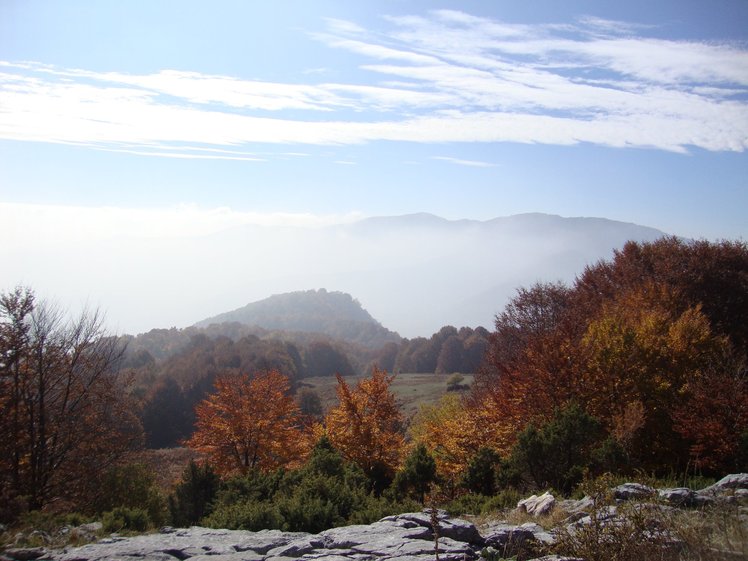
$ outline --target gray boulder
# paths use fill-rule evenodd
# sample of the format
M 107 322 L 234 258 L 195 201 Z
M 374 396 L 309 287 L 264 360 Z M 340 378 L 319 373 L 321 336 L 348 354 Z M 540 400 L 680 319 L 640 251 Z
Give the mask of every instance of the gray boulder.
M 439 536 L 450 538 L 456 541 L 470 543 L 476 545 L 483 545 L 483 539 L 474 524 L 461 519 L 450 518 L 445 511 L 439 511 L 437 517 L 439 524 Z M 425 511 L 420 513 L 409 513 L 385 518 L 383 521 L 393 520 L 399 524 L 413 523 L 422 528 L 427 528 L 430 532 L 433 531 L 430 512 Z
M 698 491 L 698 494 L 705 495 L 711 495 L 713 496 L 730 494 L 741 489 L 748 490 L 748 473 L 741 473 L 739 474 L 732 474 L 726 476 L 714 484 Z
M 727 475 L 714 484 L 705 488 L 695 492 L 693 499 L 694 506 L 706 506 L 720 501 L 744 503 L 748 501 L 748 474 L 744 473 Z
M 308 534 L 265 530 L 258 532 L 219 530 L 196 527 L 182 529 L 170 534 L 152 534 L 136 536 L 129 538 L 110 538 L 94 543 L 52 554 L 49 558 L 61 561 L 102 561 L 125 557 L 131 561 L 142 559 L 150 561 L 169 561 L 190 559 L 204 555 L 210 555 L 214 561 L 224 561 L 223 557 L 236 559 L 235 553 L 243 553 L 246 559 L 253 557 L 259 558 L 271 550 L 288 544 L 295 540 L 308 536 Z
M 658 498 L 667 504 L 673 506 L 691 507 L 696 505 L 696 493 L 690 489 L 686 488 L 667 488 L 665 489 L 658 489 L 657 494 Z
M 619 501 L 622 501 L 634 499 L 644 499 L 652 497 L 656 495 L 656 490 L 649 486 L 638 483 L 625 483 L 614 488 L 613 491 L 614 498 Z
M 5 550 L 0 556 L 0 560 L 4 557 L 10 560 L 17 561 L 32 561 L 41 558 L 47 554 L 46 548 L 38 547 L 32 548 L 13 548 Z
M 490 526 L 485 535 L 485 545 L 503 558 L 520 557 L 528 559 L 540 554 L 548 547 L 555 543 L 555 538 L 540 526 L 533 523 L 527 523 L 520 526 L 500 523 Z
M 556 503 L 554 496 L 547 491 L 540 496 L 534 495 L 518 502 L 517 508 L 528 513 L 529 514 L 536 517 L 548 514 L 552 511 Z

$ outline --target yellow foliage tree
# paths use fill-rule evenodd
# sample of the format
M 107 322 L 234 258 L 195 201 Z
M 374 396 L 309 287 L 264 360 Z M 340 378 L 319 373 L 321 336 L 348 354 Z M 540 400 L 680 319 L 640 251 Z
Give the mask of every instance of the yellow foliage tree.
M 390 386 L 395 377 L 375 368 L 370 378 L 359 381 L 355 388 L 351 388 L 340 375 L 337 375 L 337 395 L 339 404 L 331 409 L 325 417 L 324 424 L 328 438 L 346 459 L 355 463 L 370 477 L 376 479 L 380 474 L 390 478 L 399 466 L 404 448 L 404 439 L 402 433 L 402 418 Z
M 450 393 L 443 396 L 436 405 L 422 405 L 411 424 L 409 434 L 414 445 L 424 444 L 436 461 L 438 474 L 443 483 L 443 490 L 448 494 L 456 488 L 462 475 L 477 452 L 485 446 L 504 454 L 508 452 L 511 434 L 511 426 L 502 418 L 500 406 L 492 400 L 492 394 L 486 393 L 483 400 L 466 404 L 460 396 Z
M 295 467 L 301 464 L 309 449 L 309 439 L 300 428 L 302 424 L 300 410 L 289 393 L 290 385 L 287 377 L 274 370 L 253 375 L 221 376 L 215 382 L 215 392 L 196 407 L 197 422 L 195 434 L 185 443 L 190 447 L 206 455 L 219 475 L 244 474 L 252 469 L 270 470 L 282 467 Z
M 470 423 L 460 396 L 453 393 L 448 393 L 442 397 L 438 403 L 421 405 L 409 428 L 409 434 L 414 445 L 424 444 L 435 459 L 439 478 L 449 486 L 453 486 L 456 482 L 459 475 L 467 465 L 471 454 L 472 430 L 468 427 Z
M 614 436 L 627 432 L 628 444 L 640 448 L 634 452 L 646 467 L 660 465 L 669 459 L 683 457 L 683 444 L 679 440 L 673 416 L 675 408 L 688 400 L 688 386 L 703 376 L 706 368 L 724 352 L 726 343 L 723 337 L 713 336 L 708 320 L 697 306 L 679 312 L 674 304 L 679 295 L 667 287 L 650 284 L 623 294 L 603 307 L 601 314 L 590 323 L 580 345 L 588 361 L 582 375 L 584 391 L 580 399 L 590 413 L 603 421 Z

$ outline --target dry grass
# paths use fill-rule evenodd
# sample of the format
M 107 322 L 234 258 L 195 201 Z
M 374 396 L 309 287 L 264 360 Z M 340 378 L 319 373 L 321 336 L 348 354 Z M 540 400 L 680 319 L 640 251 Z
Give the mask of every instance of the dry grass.
M 129 462 L 146 464 L 153 474 L 157 485 L 162 494 L 166 496 L 172 492 L 175 486 L 180 480 L 184 470 L 190 460 L 199 461 L 200 455 L 190 448 L 178 448 L 154 449 L 147 449 L 135 452 L 125 460 Z
M 705 509 L 679 509 L 654 503 L 647 504 L 631 502 L 618 506 L 616 516 L 609 519 L 601 505 L 592 510 L 590 522 L 571 528 L 562 526 L 557 530 L 558 542 L 554 550 L 559 554 L 579 557 L 589 561 L 735 561 L 748 559 L 748 514 L 736 504 L 721 503 Z
M 748 509 L 734 504 L 722 504 L 707 509 L 674 511 L 665 521 L 666 526 L 683 544 L 681 559 L 692 561 L 710 560 L 719 561 L 734 561 L 748 559 Z
M 558 527 L 569 518 L 569 514 L 560 507 L 554 507 L 550 513 L 536 517 L 520 509 L 514 509 L 508 512 L 506 516 L 506 520 L 509 524 L 516 525 L 521 525 L 530 522 L 535 523 L 541 526 L 546 530 L 550 530 Z
M 452 374 L 433 374 L 403 373 L 397 375 L 391 387 L 396 397 L 404 418 L 411 418 L 418 410 L 421 404 L 435 404 L 447 391 L 447 381 Z M 337 404 L 336 388 L 337 382 L 334 376 L 308 378 L 302 379 L 302 387 L 308 387 L 315 390 L 320 397 L 324 411 Z M 474 379 L 472 374 L 464 374 L 463 385 L 470 385 Z M 345 380 L 353 386 L 361 377 L 349 377 Z

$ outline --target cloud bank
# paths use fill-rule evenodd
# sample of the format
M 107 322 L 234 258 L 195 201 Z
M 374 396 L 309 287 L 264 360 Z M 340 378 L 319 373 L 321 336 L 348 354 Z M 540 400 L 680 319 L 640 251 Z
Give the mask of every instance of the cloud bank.
M 325 73 L 309 72 L 304 83 L 271 82 L 166 69 L 148 75 L 63 68 L 36 62 L 0 61 L 0 138 L 20 141 L 61 143 L 161 157 L 257 161 L 268 158 L 268 144 L 286 152 L 288 145 L 349 145 L 380 141 L 422 143 L 510 142 L 567 145 L 586 143 L 614 147 L 633 147 L 685 152 L 694 147 L 711 151 L 745 151 L 748 146 L 748 50 L 739 45 L 648 38 L 646 27 L 588 17 L 571 24 L 519 25 L 483 18 L 452 10 L 438 10 L 422 16 L 385 17 L 383 29 L 366 29 L 357 23 L 329 18 L 325 29 L 309 35 L 332 49 L 347 51 L 359 67 L 356 81 L 327 82 Z

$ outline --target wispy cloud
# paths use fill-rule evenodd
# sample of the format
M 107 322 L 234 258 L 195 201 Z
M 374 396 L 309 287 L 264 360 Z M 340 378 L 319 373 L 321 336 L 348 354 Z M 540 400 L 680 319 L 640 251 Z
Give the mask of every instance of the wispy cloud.
M 434 156 L 430 159 L 443 161 L 458 165 L 470 167 L 486 168 L 495 167 L 497 164 L 482 161 L 461 159 L 452 157 L 442 156 Z
M 61 68 L 33 62 L 0 62 L 0 138 L 27 141 L 66 143 L 159 157 L 224 159 L 256 161 L 268 158 L 268 145 L 341 145 L 380 141 L 425 143 L 442 142 L 512 142 L 569 145 L 583 142 L 616 147 L 642 147 L 686 153 L 691 147 L 714 151 L 745 151 L 748 147 L 748 50 L 739 45 L 656 39 L 647 36 L 647 27 L 585 16 L 573 23 L 537 25 L 510 24 L 451 10 L 439 10 L 426 15 L 385 18 L 386 29 L 368 30 L 355 22 L 327 19 L 327 29 L 311 33 L 315 40 L 355 56 L 361 71 L 356 81 L 324 82 L 317 73 L 305 73 L 306 83 L 271 82 L 172 70 L 140 75 Z M 449 160 L 462 165 L 482 165 Z

